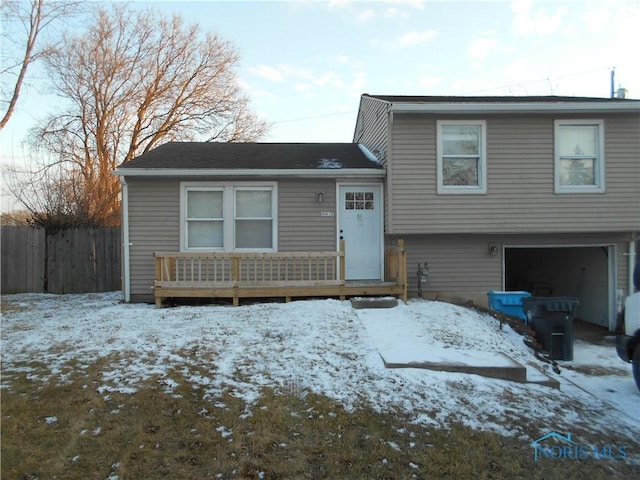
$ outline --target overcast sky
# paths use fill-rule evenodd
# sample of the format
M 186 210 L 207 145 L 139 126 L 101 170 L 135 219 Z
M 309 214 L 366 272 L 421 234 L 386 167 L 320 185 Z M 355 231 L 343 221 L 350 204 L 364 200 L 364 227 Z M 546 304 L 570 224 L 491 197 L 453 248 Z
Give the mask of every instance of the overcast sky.
M 152 6 L 168 14 L 175 12 L 205 29 L 215 31 L 238 48 L 240 54 L 239 79 L 251 99 L 252 109 L 273 125 L 265 142 L 351 142 L 361 93 L 407 95 L 567 95 L 609 97 L 610 91 L 610 70 L 615 66 L 617 86 L 625 86 L 633 98 L 640 98 L 640 0 L 552 1 L 432 1 L 410 0 L 366 1 L 346 0 L 302 2 L 298 1 L 263 2 L 229 1 L 171 2 L 134 2 L 140 8 Z M 2 134 L 3 159 L 20 157 L 20 143 L 28 127 L 48 109 L 55 107 L 55 101 L 42 93 L 46 87 L 34 76 L 19 103 L 17 113 Z
M 339 0 L 331 2 L 276 2 L 160 3 L 159 8 L 181 12 L 187 18 L 219 32 L 238 46 L 241 54 L 240 79 L 252 99 L 253 108 L 273 124 L 268 141 L 351 141 L 360 95 L 365 92 L 374 94 L 441 95 L 569 95 L 607 97 L 610 93 L 610 69 L 616 67 L 616 88 L 622 83 L 634 98 L 640 98 L 640 1 L 487 1 L 450 1 L 428 2 L 416 0 L 368 2 Z

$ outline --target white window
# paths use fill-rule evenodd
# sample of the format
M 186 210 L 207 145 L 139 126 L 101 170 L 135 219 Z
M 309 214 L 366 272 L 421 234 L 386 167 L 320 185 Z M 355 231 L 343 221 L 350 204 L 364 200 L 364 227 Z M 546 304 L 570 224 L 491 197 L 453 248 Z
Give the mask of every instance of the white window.
M 247 248 L 254 249 L 272 249 L 273 243 L 272 190 L 268 187 L 259 188 L 255 187 L 240 187 L 235 189 L 235 249 Z
M 204 187 L 191 187 L 186 189 L 185 194 L 186 198 L 185 215 L 186 222 L 185 229 L 185 247 L 188 249 L 224 249 L 223 235 L 224 211 L 223 196 L 223 189 L 219 188 L 213 189 L 208 189 Z
M 465 194 L 463 193 L 478 194 L 486 193 L 486 121 L 437 121 L 437 169 L 438 193 Z
M 595 193 L 604 192 L 605 187 L 604 176 L 603 122 L 599 120 L 556 120 L 555 125 L 555 175 L 555 193 Z
M 277 251 L 276 187 L 275 183 L 263 184 L 245 182 L 232 184 L 228 183 L 206 184 L 199 182 L 184 182 L 181 189 L 181 251 L 232 251 L 236 250 L 249 251 Z

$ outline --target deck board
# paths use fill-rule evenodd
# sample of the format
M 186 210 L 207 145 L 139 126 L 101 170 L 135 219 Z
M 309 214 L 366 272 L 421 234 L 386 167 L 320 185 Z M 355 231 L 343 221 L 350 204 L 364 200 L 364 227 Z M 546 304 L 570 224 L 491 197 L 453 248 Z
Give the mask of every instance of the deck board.
M 218 287 L 209 285 L 197 286 L 155 286 L 154 293 L 158 307 L 162 303 L 162 299 L 171 297 L 188 298 L 231 298 L 235 306 L 243 298 L 264 298 L 281 297 L 287 299 L 298 297 L 337 297 L 343 299 L 347 297 L 360 296 L 389 295 L 400 296 L 405 302 L 403 285 L 392 282 L 348 282 L 341 285 L 321 285 L 253 286 L 246 285 L 230 286 L 222 286 Z

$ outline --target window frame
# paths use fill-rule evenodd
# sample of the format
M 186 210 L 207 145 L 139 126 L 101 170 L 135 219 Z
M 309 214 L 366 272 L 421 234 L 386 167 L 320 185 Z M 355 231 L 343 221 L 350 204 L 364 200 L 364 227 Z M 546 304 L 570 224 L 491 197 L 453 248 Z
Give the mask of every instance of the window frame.
M 601 119 L 560 119 L 554 121 L 554 193 L 558 194 L 605 193 L 605 165 L 604 142 L 604 121 Z M 594 185 L 561 185 L 561 162 L 562 158 L 560 154 L 560 133 L 561 127 L 574 126 L 597 127 L 596 140 L 596 154 L 594 172 Z
M 276 252 L 278 244 L 278 201 L 277 182 L 230 182 L 181 182 L 180 187 L 180 252 Z M 235 248 L 236 191 L 254 190 L 271 191 L 272 248 Z M 187 221 L 188 197 L 188 191 L 223 191 L 223 215 L 222 219 L 223 229 L 223 248 L 209 247 L 188 247 Z
M 273 234 L 274 230 L 274 198 L 273 188 L 269 186 L 259 186 L 233 185 L 233 230 L 234 234 L 233 243 L 233 251 L 274 251 L 274 241 L 275 239 Z M 236 247 L 237 241 L 237 237 L 235 234 L 237 230 L 237 222 L 250 221 L 267 221 L 267 220 L 271 222 L 272 239 L 271 237 L 272 246 L 270 249 L 240 248 Z M 266 191 L 270 192 L 271 200 L 270 217 L 239 217 L 238 215 L 237 192 L 246 192 L 248 191 L 252 192 L 261 191 Z
M 224 232 L 225 228 L 224 221 L 225 209 L 226 201 L 223 187 L 212 187 L 195 185 L 184 188 L 183 193 L 183 199 L 181 199 L 183 218 L 181 221 L 181 244 L 184 239 L 183 243 L 185 251 L 224 251 Z M 222 217 L 201 218 L 193 217 L 189 217 L 188 211 L 189 207 L 188 196 L 189 192 L 222 192 Z M 189 222 L 222 222 L 223 240 L 223 247 L 218 247 L 209 246 L 205 247 L 189 247 Z
M 479 120 L 469 119 L 467 120 L 437 120 L 436 125 L 436 147 L 437 169 L 437 194 L 487 194 L 487 131 L 486 120 Z M 480 133 L 479 137 L 480 141 L 478 165 L 478 185 L 445 185 L 443 167 L 444 161 L 443 136 L 443 127 L 448 126 L 465 126 L 480 127 Z

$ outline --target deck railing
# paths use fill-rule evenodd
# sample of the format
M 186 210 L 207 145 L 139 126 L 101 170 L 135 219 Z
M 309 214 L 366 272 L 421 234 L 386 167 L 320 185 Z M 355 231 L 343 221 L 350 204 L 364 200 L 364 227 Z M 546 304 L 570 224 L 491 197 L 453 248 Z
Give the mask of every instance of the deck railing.
M 402 298 L 406 301 L 408 293 L 407 275 L 406 256 L 405 243 L 403 239 L 399 239 L 394 243 L 388 244 L 385 249 L 385 281 L 395 283 L 402 286 L 403 290 Z
M 208 285 L 220 287 L 249 286 L 285 286 L 294 284 L 298 286 L 331 285 L 343 285 L 344 281 L 344 242 L 339 251 L 301 252 L 282 252 L 248 253 L 229 252 L 209 253 L 211 252 L 195 253 L 158 252 L 154 253 L 156 265 L 156 276 L 155 287 L 183 287 Z
M 238 305 L 239 299 L 247 297 L 284 297 L 288 300 L 293 297 L 337 296 L 342 299 L 349 295 L 397 295 L 406 301 L 407 291 L 406 254 L 402 240 L 385 248 L 385 281 L 345 282 L 345 242 L 341 239 L 338 251 L 241 253 L 237 252 L 155 252 L 155 271 L 154 294 L 157 306 L 161 305 L 164 298 L 173 297 L 231 297 L 234 305 Z

